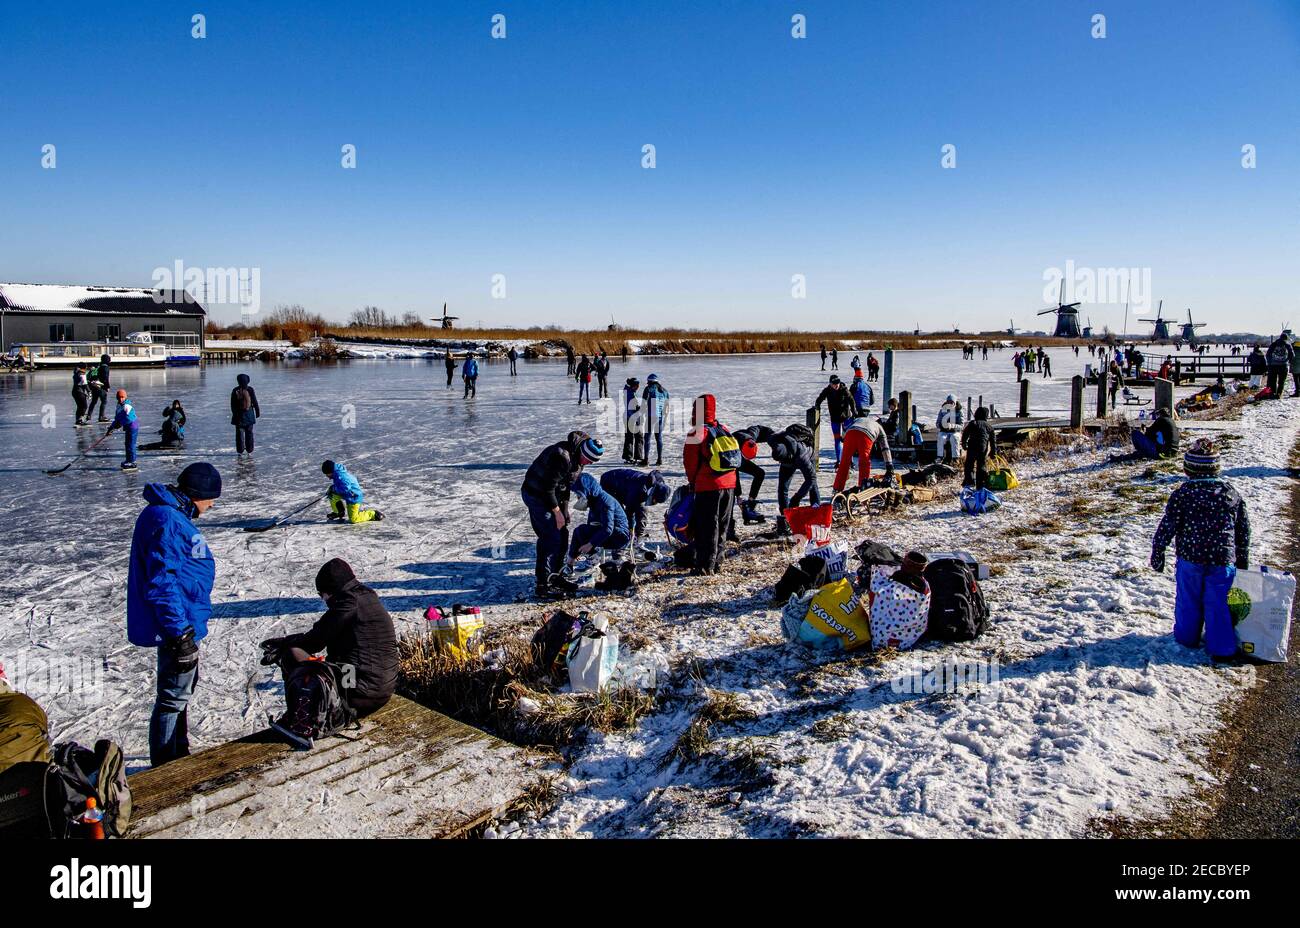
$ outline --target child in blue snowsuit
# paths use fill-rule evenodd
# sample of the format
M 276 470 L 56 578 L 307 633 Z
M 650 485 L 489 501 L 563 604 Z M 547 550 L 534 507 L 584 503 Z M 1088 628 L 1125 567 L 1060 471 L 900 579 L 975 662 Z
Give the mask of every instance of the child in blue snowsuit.
M 331 511 L 328 517 L 331 521 L 345 519 L 352 524 L 383 520 L 382 512 L 371 509 L 362 509 L 361 504 L 364 500 L 364 494 L 356 478 L 347 471 L 343 464 L 328 460 L 322 463 L 322 472 L 331 479 L 331 486 L 328 495 Z
M 1219 455 L 1210 439 L 1197 439 L 1184 455 L 1184 468 L 1189 479 L 1171 494 L 1152 543 L 1151 568 L 1163 572 L 1166 548 L 1172 539 L 1176 544 L 1176 590 L 1174 636 L 1179 643 L 1190 648 L 1200 647 L 1203 628 L 1205 648 L 1216 661 L 1232 657 L 1237 652 L 1237 640 L 1228 606 L 1228 594 L 1238 569 L 1247 569 L 1250 529 L 1246 505 L 1235 489 L 1220 477 Z
M 630 468 L 617 468 L 606 471 L 600 478 L 600 487 L 621 504 L 631 530 L 631 538 L 638 544 L 642 543 L 647 517 L 647 508 L 652 505 L 660 505 L 666 502 L 670 494 L 669 488 L 658 470 L 647 473 Z
M 110 434 L 120 428 L 124 430 L 125 448 L 125 459 L 121 466 L 123 470 L 137 470 L 136 457 L 136 451 L 139 426 L 137 416 L 125 390 L 117 390 L 118 407 L 115 416 L 106 433 Z
M 627 517 L 621 504 L 614 497 L 604 490 L 594 476 L 583 471 L 574 481 L 571 489 L 579 507 L 584 499 L 588 513 L 588 522 L 573 529 L 566 568 L 572 568 L 578 557 L 587 554 L 597 548 L 611 551 L 615 562 L 620 561 L 630 540 L 630 531 Z

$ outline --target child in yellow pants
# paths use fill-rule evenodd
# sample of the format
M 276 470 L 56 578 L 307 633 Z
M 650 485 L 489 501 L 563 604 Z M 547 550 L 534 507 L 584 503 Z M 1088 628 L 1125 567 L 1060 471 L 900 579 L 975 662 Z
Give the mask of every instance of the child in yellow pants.
M 327 460 L 322 465 L 322 472 L 331 478 L 331 485 L 328 495 L 331 508 L 330 520 L 345 520 L 352 524 L 383 520 L 382 512 L 371 509 L 362 509 L 361 504 L 364 500 L 364 495 L 358 482 L 347 470 L 343 464 Z

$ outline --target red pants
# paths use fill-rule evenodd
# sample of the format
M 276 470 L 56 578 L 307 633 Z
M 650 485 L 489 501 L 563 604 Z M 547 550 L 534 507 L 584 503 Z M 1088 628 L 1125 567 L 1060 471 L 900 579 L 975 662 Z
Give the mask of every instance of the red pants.
M 836 493 L 844 492 L 854 455 L 858 456 L 858 487 L 863 486 L 871 477 L 871 453 L 874 441 L 865 433 L 856 429 L 850 429 L 845 432 L 842 451 L 833 487 Z

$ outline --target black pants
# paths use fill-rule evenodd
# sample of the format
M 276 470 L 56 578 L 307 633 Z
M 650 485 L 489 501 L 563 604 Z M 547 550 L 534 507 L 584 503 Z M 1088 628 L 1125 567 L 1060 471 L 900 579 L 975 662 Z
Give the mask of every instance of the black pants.
M 464 397 L 467 398 L 472 396 L 476 396 L 476 377 L 464 377 L 465 387 Z
M 1287 374 L 1288 370 L 1286 366 L 1274 365 L 1270 365 L 1268 369 L 1268 375 L 1267 384 L 1273 398 L 1281 398 L 1284 392 Z
M 722 554 L 732 519 L 735 489 L 699 492 L 695 493 L 691 522 L 695 555 L 694 562 L 695 568 L 707 573 L 713 573 L 717 571 L 722 559 Z
M 516 359 L 511 358 L 510 361 L 510 376 L 517 376 Z
M 99 409 L 99 421 L 108 421 L 106 414 L 107 389 L 101 388 L 92 388 L 91 391 L 89 408 L 86 415 L 87 420 L 94 415 L 97 405 Z
M 764 469 L 748 459 L 743 459 L 738 473 L 752 478 L 747 498 L 752 502 L 756 500 L 758 496 L 765 477 Z M 738 495 L 741 487 L 738 477 L 737 493 Z
M 623 458 L 629 461 L 641 461 L 644 457 L 644 443 L 642 433 L 638 430 L 634 431 L 630 429 L 625 432 L 625 438 L 623 452 Z
M 968 447 L 966 451 L 964 470 L 964 485 L 972 485 L 972 475 L 974 475 L 973 482 L 977 488 L 984 489 L 988 488 L 987 471 L 987 449 L 972 447 Z
M 76 420 L 78 424 L 87 418 L 87 391 L 84 388 L 80 389 L 74 389 L 72 393 L 76 407 Z
M 567 521 L 563 529 L 556 528 L 553 511 L 542 501 L 525 492 L 522 498 L 528 510 L 530 524 L 538 539 L 536 551 L 535 578 L 539 587 L 548 586 L 551 575 L 560 571 L 563 565 L 564 557 L 569 545 L 569 529 Z
M 607 377 L 598 375 L 598 398 L 608 398 L 609 395 L 608 390 Z
M 446 375 L 447 373 L 447 380 L 446 384 L 448 388 L 453 384 L 454 367 L 450 368 L 447 368 Z
M 254 449 L 254 426 L 250 425 L 244 426 L 236 425 L 236 447 L 237 453 L 241 454 L 246 451 L 251 454 Z

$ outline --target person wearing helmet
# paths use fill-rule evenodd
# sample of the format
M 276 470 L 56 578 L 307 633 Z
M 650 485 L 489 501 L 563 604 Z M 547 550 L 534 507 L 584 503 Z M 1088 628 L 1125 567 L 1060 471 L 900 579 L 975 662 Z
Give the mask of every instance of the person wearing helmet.
M 563 561 L 569 546 L 569 517 L 568 508 L 572 485 L 585 466 L 600 460 L 604 453 L 603 443 L 581 431 L 571 431 L 564 440 L 549 446 L 540 453 L 528 468 L 521 489 L 521 495 L 528 512 L 531 525 L 537 537 L 535 577 L 536 594 L 539 599 L 547 599 L 576 592 L 578 586 L 562 574 Z
M 939 409 L 936 419 L 938 434 L 936 455 L 944 464 L 952 464 L 959 455 L 959 436 L 964 424 L 962 405 L 951 392 Z
M 327 518 L 331 520 L 345 520 L 352 524 L 383 520 L 383 514 L 377 510 L 360 508 L 364 498 L 364 494 L 357 480 L 342 464 L 327 459 L 321 466 L 322 473 L 332 480 L 328 495 L 331 511 Z
M 639 465 L 645 467 L 651 466 L 648 460 L 652 433 L 656 444 L 656 461 L 654 466 L 661 466 L 662 462 L 663 439 L 662 435 L 668 407 L 669 393 L 661 384 L 657 374 L 651 373 L 647 378 L 647 384 L 642 394 L 644 430 Z
M 601 475 L 600 482 L 602 489 L 622 505 L 631 531 L 633 541 L 639 549 L 643 546 L 648 507 L 666 503 L 671 493 L 659 470 L 647 473 L 631 468 L 613 468 Z

